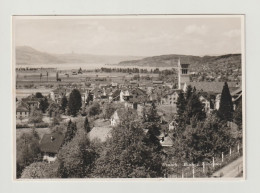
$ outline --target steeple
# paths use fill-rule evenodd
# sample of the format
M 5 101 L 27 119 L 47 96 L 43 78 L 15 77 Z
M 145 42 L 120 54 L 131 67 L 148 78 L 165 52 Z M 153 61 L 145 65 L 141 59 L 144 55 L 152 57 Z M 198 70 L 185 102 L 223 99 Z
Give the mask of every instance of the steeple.
M 186 83 L 190 82 L 189 71 L 189 64 L 182 64 L 180 63 L 180 59 L 179 57 L 178 64 L 178 87 L 179 89 L 183 89 L 183 85 Z

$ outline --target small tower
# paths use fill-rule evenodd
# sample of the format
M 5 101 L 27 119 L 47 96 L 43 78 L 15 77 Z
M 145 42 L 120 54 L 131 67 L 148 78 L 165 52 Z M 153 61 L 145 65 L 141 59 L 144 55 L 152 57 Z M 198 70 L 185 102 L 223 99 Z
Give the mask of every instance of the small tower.
M 189 64 L 182 64 L 181 65 L 180 60 L 179 58 L 178 65 L 179 69 L 178 72 L 179 70 L 178 75 L 178 88 L 181 89 L 183 88 L 184 84 L 190 82 L 189 71 L 188 72 Z

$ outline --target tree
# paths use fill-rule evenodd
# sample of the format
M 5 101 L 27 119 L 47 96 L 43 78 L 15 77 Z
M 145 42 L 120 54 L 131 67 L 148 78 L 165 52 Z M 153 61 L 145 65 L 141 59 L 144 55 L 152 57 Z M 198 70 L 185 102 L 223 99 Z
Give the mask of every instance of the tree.
M 202 121 L 206 116 L 205 112 L 204 111 L 204 107 L 202 103 L 200 101 L 198 96 L 196 92 L 193 92 L 191 96 L 187 102 L 186 111 L 186 123 L 190 124 L 190 118 L 191 120 L 194 116 L 198 121 Z
M 181 90 L 179 94 L 179 96 L 177 100 L 176 107 L 177 105 L 177 112 L 180 120 L 181 119 L 185 116 L 184 115 L 186 107 L 186 102 L 183 91 Z
M 227 82 L 225 82 L 222 91 L 221 96 L 219 109 L 218 110 L 218 114 L 221 119 L 227 121 L 232 121 L 233 109 L 232 97 L 231 96 Z
M 36 131 L 34 130 L 30 131 L 32 132 L 22 134 L 22 136 L 21 137 L 17 139 L 16 146 L 16 160 L 17 170 L 16 174 L 18 179 L 20 177 L 22 172 L 25 167 L 29 165 L 35 161 L 39 161 L 41 158 L 39 144 L 39 139 L 40 139 Z
M 242 119 L 243 118 L 242 111 L 242 100 L 240 100 L 234 113 L 234 117 L 232 118 L 234 118 L 234 122 L 238 125 L 239 129 L 242 129 L 242 122 L 243 124 Z
M 78 91 L 80 90 L 74 89 L 73 89 L 69 97 L 68 106 L 68 112 L 71 114 L 69 115 L 76 116 L 82 105 L 82 101 L 80 92 Z
M 57 82 L 59 78 L 59 75 L 57 71 L 56 73 L 56 78 Z
M 61 120 L 62 120 L 61 117 L 60 113 L 59 112 L 55 112 L 53 116 L 52 122 L 52 126 L 59 125 Z
M 157 111 L 156 107 L 154 103 L 152 103 L 151 107 L 145 112 L 143 116 L 145 117 L 143 124 L 143 128 L 148 131 L 146 135 L 144 140 L 147 146 L 152 146 L 158 150 L 162 149 L 158 138 L 161 133 L 161 126 L 160 122 L 161 120 L 157 112 Z
M 110 119 L 113 114 L 114 113 L 116 109 L 114 105 L 111 103 L 106 103 L 104 106 L 103 111 L 103 115 L 104 119 Z
M 186 102 L 183 91 L 181 90 L 178 97 L 176 105 L 177 109 L 178 119 L 178 124 L 180 125 L 185 123 L 185 116 L 186 106 Z
M 36 92 L 35 97 L 41 99 L 39 98 L 44 98 L 44 97 L 41 92 Z
M 221 156 L 221 152 L 227 153 L 234 140 L 230 132 L 230 130 L 216 115 L 212 114 L 203 122 L 199 122 L 195 128 L 188 126 L 185 128 L 184 132 L 178 133 L 178 134 L 174 141 L 173 149 L 174 155 L 176 162 L 181 164 L 181 166 L 184 162 L 193 163 L 200 163 L 204 161 L 211 161 L 213 156 Z
M 204 161 L 209 161 L 215 156 L 221 156 L 221 152 L 227 153 L 234 140 L 231 135 L 230 130 L 216 115 L 210 115 L 205 121 L 204 123 L 200 124 L 194 129 L 190 129 L 190 134 L 187 141 L 187 144 L 190 148 L 190 152 L 189 154 L 190 158 L 190 162 L 195 163 L 196 163 Z
M 59 110 L 59 105 L 57 103 L 53 102 L 48 106 L 47 113 L 48 111 L 48 116 L 51 117 L 55 116 L 55 115 Z
M 33 109 L 33 110 L 29 118 L 28 122 L 31 123 L 35 123 L 33 124 L 39 123 L 43 122 L 42 121 L 43 116 L 41 111 L 37 110 L 38 109 Z
M 72 140 L 75 135 L 76 135 L 77 129 L 76 123 L 74 123 L 70 120 L 68 123 L 67 128 L 67 132 L 66 130 L 65 136 L 64 143 L 67 143 Z
M 41 98 L 39 106 L 39 108 L 44 114 L 48 108 L 49 104 L 48 99 L 46 97 L 42 97 L 44 98 Z
M 157 151 L 144 143 L 145 136 L 144 132 L 142 128 L 142 124 L 135 119 L 135 115 L 133 111 L 128 111 L 122 116 L 124 117 L 120 125 L 113 129 L 111 136 L 108 140 L 105 147 L 96 162 L 95 167 L 93 174 L 94 177 L 112 177 L 116 178 L 121 177 L 121 178 L 132 177 L 161 177 L 163 176 L 162 172 L 163 170 L 161 154 L 157 152 Z
M 91 129 L 87 116 L 84 121 L 84 128 L 87 133 L 88 133 L 92 130 Z
M 58 173 L 59 177 L 64 178 L 78 178 L 89 177 L 92 171 L 94 162 L 96 157 L 95 151 L 90 147 L 90 143 L 88 139 L 85 135 L 77 135 L 68 143 L 63 146 L 59 152 L 57 156 L 59 165 L 58 169 Z
M 21 175 L 21 178 L 26 179 L 44 178 L 57 178 L 57 174 L 56 163 L 39 162 L 35 162 L 31 164 L 24 169 Z
M 61 107 L 60 107 L 63 113 L 67 112 L 66 111 L 66 110 L 68 103 L 67 97 L 64 95 L 61 100 Z
M 190 100 L 189 99 L 192 95 L 192 90 L 193 92 L 191 85 L 188 85 L 187 88 L 185 95 L 186 101 Z
M 90 115 L 88 116 L 94 116 L 100 114 L 101 111 L 99 103 L 95 102 L 90 106 L 89 110 L 88 114 Z

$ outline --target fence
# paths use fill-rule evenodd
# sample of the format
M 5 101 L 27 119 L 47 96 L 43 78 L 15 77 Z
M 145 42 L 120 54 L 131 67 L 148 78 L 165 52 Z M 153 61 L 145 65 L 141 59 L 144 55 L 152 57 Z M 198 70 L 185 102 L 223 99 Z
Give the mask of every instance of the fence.
M 235 160 L 239 157 L 243 155 L 243 151 L 241 143 L 240 145 L 239 143 L 236 147 L 230 148 L 229 153 L 227 154 L 222 153 L 221 157 L 212 157 L 212 161 L 210 162 L 204 162 L 197 164 L 192 164 L 186 163 L 183 165 L 179 165 L 175 163 L 165 164 L 166 168 L 165 177 L 170 178 L 199 178 L 208 177 L 212 176 L 213 173 L 218 170 Z

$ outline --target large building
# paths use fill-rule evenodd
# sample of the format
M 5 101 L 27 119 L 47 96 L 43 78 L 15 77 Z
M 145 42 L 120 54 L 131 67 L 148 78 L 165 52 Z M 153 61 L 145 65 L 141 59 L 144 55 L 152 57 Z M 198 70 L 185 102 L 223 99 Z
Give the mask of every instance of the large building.
M 179 59 L 178 64 L 178 88 L 181 89 L 182 89 L 185 83 L 189 83 L 190 82 L 190 78 L 188 68 L 189 68 L 189 64 L 181 64 Z

